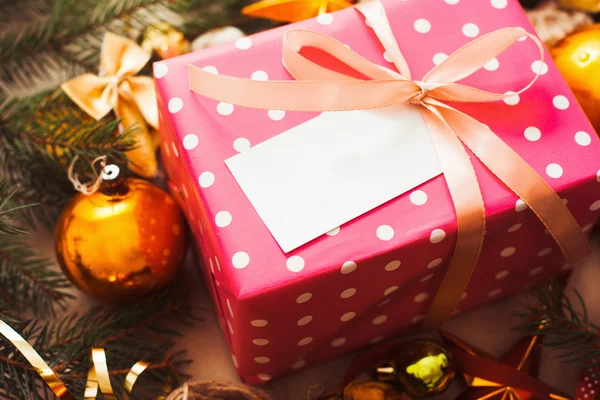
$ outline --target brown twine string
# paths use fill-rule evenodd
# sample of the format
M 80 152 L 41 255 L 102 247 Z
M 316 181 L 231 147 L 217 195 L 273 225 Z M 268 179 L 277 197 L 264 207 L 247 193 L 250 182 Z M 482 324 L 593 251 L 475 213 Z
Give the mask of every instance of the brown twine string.
M 102 169 L 106 168 L 106 161 L 107 157 L 105 156 L 100 156 L 94 159 L 91 164 L 91 169 L 94 175 L 94 179 L 91 182 L 85 183 L 80 182 L 76 173 L 74 173 L 74 166 L 79 156 L 75 156 L 69 166 L 68 171 L 68 178 L 73 185 L 76 190 L 86 195 L 92 194 L 96 192 L 100 186 L 103 180 L 102 174 L 97 174 L 95 166 L 99 161 Z
M 198 381 L 187 383 L 174 391 L 168 396 L 166 400 L 272 400 L 272 397 L 262 390 L 243 385 L 236 384 L 228 382 L 212 381 Z

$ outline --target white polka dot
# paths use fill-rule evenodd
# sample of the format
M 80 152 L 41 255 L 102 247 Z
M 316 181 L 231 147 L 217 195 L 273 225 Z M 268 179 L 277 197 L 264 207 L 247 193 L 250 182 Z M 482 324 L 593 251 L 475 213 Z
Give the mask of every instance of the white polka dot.
M 438 258 L 433 260 L 426 266 L 430 269 L 433 268 L 434 268 L 440 265 L 442 262 L 443 261 L 442 258 Z
M 600 209 L 600 200 L 598 200 L 596 201 L 590 205 L 589 210 L 592 211 L 596 211 Z
M 305 293 L 297 297 L 296 302 L 299 304 L 305 303 L 309 301 L 312 297 L 312 293 Z
M 528 39 L 528 37 L 524 35 L 524 36 L 521 37 L 517 40 L 520 42 L 522 42 Z
M 518 199 L 515 204 L 515 211 L 517 212 L 521 212 L 527 209 L 528 209 L 528 205 L 523 201 L 524 200 Z
M 208 172 L 204 172 L 200 175 L 198 180 L 201 187 L 206 188 L 211 187 L 215 180 L 215 177 L 212 173 L 207 171 Z
M 425 316 L 423 315 L 416 315 L 411 321 L 412 324 L 416 324 L 424 320 L 425 318 Z
M 183 139 L 183 147 L 187 150 L 191 150 L 195 148 L 198 144 L 199 142 L 199 138 L 194 134 L 187 134 Z
M 424 282 L 430 280 L 435 274 L 433 273 L 431 273 L 427 275 L 420 279 L 420 282 Z
M 529 273 L 531 276 L 536 275 L 542 272 L 543 271 L 543 267 L 540 266 L 540 267 L 533 268 Z
M 202 68 L 204 71 L 215 74 L 218 74 L 218 71 L 216 67 L 212 66 L 206 66 Z
M 297 321 L 297 325 L 300 326 L 302 326 L 306 325 L 312 321 L 313 317 L 309 315 L 301 318 Z
M 242 251 L 235 253 L 232 258 L 232 262 L 234 267 L 237 269 L 241 269 L 247 267 L 249 263 L 250 259 L 248 254 Z
M 430 237 L 430 242 L 435 244 L 440 242 L 444 239 L 446 235 L 444 230 L 440 229 L 435 229 L 431 232 Z
M 255 339 L 251 342 L 254 344 L 258 346 L 264 346 L 270 343 L 268 339 Z
M 349 312 L 344 314 L 343 314 L 340 319 L 342 322 L 346 322 L 352 319 L 356 316 L 356 313 L 354 312 Z
M 243 50 L 250 49 L 248 48 L 252 47 L 252 41 L 251 39 L 247 37 L 242 37 L 244 38 L 240 38 L 235 41 L 235 47 L 239 49 Z
M 268 79 L 268 75 L 265 71 L 261 70 L 257 70 L 252 73 L 251 78 L 252 80 L 263 81 L 267 81 Z
M 341 228 L 339 227 L 337 227 L 331 230 L 326 233 L 329 236 L 333 236 L 337 235 L 340 232 Z
M 369 342 L 372 344 L 374 344 L 382 341 L 386 338 L 383 336 L 378 336 L 374 338 Z
M 372 321 L 373 324 L 377 325 L 382 324 L 387 321 L 388 317 L 385 315 L 380 315 L 376 317 L 372 320 Z
M 333 21 L 333 15 L 328 13 L 323 13 L 325 14 L 318 15 L 316 19 L 318 23 L 324 25 L 328 25 L 332 23 Z
M 217 112 L 221 115 L 226 116 L 232 114 L 234 110 L 234 106 L 230 103 L 220 102 L 217 106 Z
M 168 66 L 165 64 L 161 62 L 156 62 L 158 63 L 154 63 L 153 68 L 154 72 L 154 76 L 156 79 L 160 79 L 164 77 L 168 72 Z
M 388 225 L 382 225 L 377 228 L 376 234 L 379 239 L 384 241 L 388 241 L 392 239 L 394 235 L 394 231 L 393 228 Z
M 255 327 L 264 327 L 268 325 L 268 321 L 260 319 L 256 320 L 252 320 L 251 322 L 251 325 Z
M 385 266 L 385 270 L 389 272 L 393 271 L 399 268 L 401 264 L 402 263 L 398 260 L 395 260 L 390 262 Z
M 387 52 L 384 52 L 383 54 L 383 58 L 386 59 L 384 60 L 391 63 L 392 61 L 392 60 Z
M 444 0 L 445 2 L 446 3 L 450 5 L 454 5 L 458 4 L 460 0 Z
M 260 380 L 264 381 L 268 381 L 272 379 L 271 375 L 264 373 L 260 373 L 256 375 Z
M 226 211 L 221 211 L 216 214 L 215 218 L 215 222 L 218 227 L 225 227 L 229 225 L 232 221 L 232 217 L 230 213 Z
M 479 29 L 477 25 L 473 23 L 468 23 L 462 26 L 462 32 L 465 36 L 470 37 L 476 37 L 479 33 Z
M 180 98 L 176 97 L 169 99 L 168 105 L 168 109 L 170 113 L 174 114 L 180 111 L 183 107 L 183 102 Z
M 582 146 L 587 146 L 591 144 L 591 137 L 588 133 L 583 131 L 579 131 L 574 136 L 576 143 Z
M 414 299 L 415 302 L 420 303 L 425 301 L 429 298 L 429 294 L 425 292 L 418 294 Z
M 270 362 L 270 358 L 268 357 L 255 357 L 254 360 L 256 363 L 265 364 Z
M 414 23 L 414 28 L 417 32 L 422 33 L 426 33 L 430 31 L 431 27 L 431 25 L 429 21 L 425 19 L 417 19 Z
M 285 111 L 283 110 L 269 110 L 268 113 L 269 118 L 274 121 L 278 121 L 282 120 L 285 116 Z
M 433 57 L 433 63 L 436 65 L 438 65 L 448 58 L 448 55 L 444 53 L 436 53 Z
M 304 259 L 299 256 L 291 256 L 291 257 L 287 259 L 286 263 L 287 269 L 293 272 L 298 272 L 302 271 L 305 265 Z
M 499 280 L 503 279 L 508 276 L 510 272 L 508 270 L 504 270 L 499 272 L 495 275 L 495 279 Z
M 500 255 L 503 257 L 507 257 L 511 256 L 515 253 L 516 249 L 515 247 L 507 247 L 500 252 Z
M 600 182 L 600 170 L 598 170 L 596 176 L 596 181 L 599 182 Z
M 302 360 L 298 360 L 298 361 L 294 363 L 291 367 L 293 369 L 299 369 L 303 368 L 306 364 L 306 361 Z
M 176 157 L 179 157 L 179 152 L 177 147 L 175 143 L 173 142 L 171 142 L 171 145 L 174 153 Z
M 344 274 L 348 274 L 352 272 L 357 268 L 357 264 L 353 261 L 347 261 L 342 265 L 341 269 L 341 273 Z
M 507 0 L 491 0 L 491 5 L 495 8 L 500 9 L 504 9 L 507 5 Z
M 485 64 L 482 67 L 488 71 L 496 71 L 499 67 L 499 61 L 495 58 L 493 58 Z
M 522 224 L 523 223 L 518 223 L 516 224 L 511 226 L 507 231 L 508 232 L 514 232 L 521 228 Z
M 337 338 L 331 342 L 331 346 L 334 347 L 339 347 L 343 346 L 346 342 L 346 339 L 344 338 Z
M 489 292 L 488 295 L 490 297 L 494 297 L 502 293 L 502 289 L 498 288 Z
M 594 224 L 592 223 L 585 225 L 582 229 L 583 232 L 586 233 L 592 230 L 594 226 Z
M 313 338 L 311 337 L 305 337 L 298 342 L 298 346 L 304 346 L 310 344 L 313 340 Z
M 509 105 L 513 106 L 518 104 L 520 100 L 520 99 L 519 95 L 515 92 L 511 91 L 508 91 L 503 94 L 511 97 L 504 98 L 503 101 L 508 105 Z
M 545 248 L 539 251 L 537 254 L 538 257 L 543 257 L 550 254 L 552 252 L 552 248 L 550 247 L 546 248 Z
M 427 195 L 424 191 L 420 190 L 414 190 L 410 195 L 410 200 L 413 204 L 418 205 L 424 205 L 427 201 Z
M 561 95 L 558 95 L 553 98 L 553 106 L 560 110 L 566 110 L 569 106 L 569 101 L 565 96 Z
M 238 138 L 234 140 L 233 145 L 234 149 L 239 152 L 242 152 L 249 149 L 251 145 L 248 139 L 244 138 Z
M 560 178 L 563 174 L 563 169 L 560 165 L 555 163 L 550 163 L 546 168 L 546 173 L 549 177 L 554 178 Z
M 525 128 L 524 135 L 526 139 L 533 142 L 539 140 L 541 137 L 541 131 L 536 127 L 532 126 Z
M 354 288 L 349 288 L 345 290 L 340 294 L 340 297 L 345 299 L 354 296 L 356 292 L 356 289 Z
M 384 293 L 385 296 L 389 295 L 398 289 L 400 288 L 397 286 L 392 286 L 385 290 Z
M 532 71 L 536 74 L 545 75 L 548 71 L 548 65 L 544 62 L 540 60 L 537 60 L 532 63 L 531 67 Z

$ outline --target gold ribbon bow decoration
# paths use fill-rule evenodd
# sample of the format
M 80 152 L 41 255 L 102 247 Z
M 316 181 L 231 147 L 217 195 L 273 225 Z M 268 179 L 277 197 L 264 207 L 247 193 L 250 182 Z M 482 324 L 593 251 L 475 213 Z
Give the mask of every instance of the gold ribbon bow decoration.
M 134 135 L 135 149 L 128 151 L 127 155 L 132 171 L 144 177 L 149 178 L 156 176 L 158 169 L 155 154 L 155 150 L 158 143 L 158 134 L 150 132 L 148 126 L 158 129 L 158 113 L 153 78 L 142 76 L 135 76 L 150 59 L 150 54 L 147 53 L 133 41 L 109 32 L 104 37 L 100 54 L 100 66 L 98 75 L 87 73 L 74 78 L 61 85 L 64 92 L 82 109 L 92 117 L 98 120 L 106 116 L 112 109 L 121 121 L 120 131 L 122 132 L 136 123 L 138 124 Z

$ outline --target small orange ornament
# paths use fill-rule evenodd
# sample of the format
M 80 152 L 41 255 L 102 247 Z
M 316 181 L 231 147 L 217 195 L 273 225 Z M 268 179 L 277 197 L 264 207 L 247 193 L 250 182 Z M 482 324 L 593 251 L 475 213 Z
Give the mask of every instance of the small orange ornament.
M 173 200 L 166 192 L 144 180 L 119 176 L 117 166 L 111 165 L 104 168 L 104 180 L 95 192 L 88 194 L 78 193 L 63 210 L 56 227 L 55 244 L 57 258 L 63 270 L 76 286 L 85 292 L 103 300 L 113 302 L 127 302 L 135 300 L 168 284 L 172 279 L 185 256 L 187 245 L 187 237 L 181 212 Z
M 247 6 L 240 11 L 245 15 L 269 19 L 281 22 L 296 22 L 312 18 L 325 13 L 337 11 L 352 6 L 353 1 L 348 0 L 263 0 Z
M 576 97 L 579 103 L 594 126 L 597 132 L 600 131 L 600 24 L 593 24 L 567 37 L 550 51 L 558 68 Z

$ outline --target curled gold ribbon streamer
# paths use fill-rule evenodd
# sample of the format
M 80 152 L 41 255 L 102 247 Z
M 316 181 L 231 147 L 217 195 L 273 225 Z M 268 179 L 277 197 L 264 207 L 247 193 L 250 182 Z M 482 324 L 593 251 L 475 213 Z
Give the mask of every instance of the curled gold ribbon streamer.
M 76 400 L 74 396 L 69 392 L 64 383 L 25 339 L 0 318 L 0 335 L 5 337 L 25 358 L 37 372 L 50 389 L 59 399 L 66 400 Z M 99 388 L 106 400 L 117 400 L 112 388 L 105 352 L 103 348 L 92 348 L 91 352 L 93 365 L 88 373 L 84 395 L 84 400 L 92 400 L 96 399 Z M 148 368 L 149 364 L 144 361 L 140 361 L 134 364 L 126 376 L 124 387 L 127 393 L 131 393 L 134 385 L 141 374 Z

